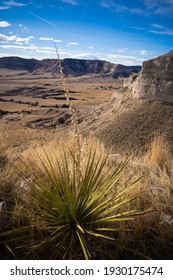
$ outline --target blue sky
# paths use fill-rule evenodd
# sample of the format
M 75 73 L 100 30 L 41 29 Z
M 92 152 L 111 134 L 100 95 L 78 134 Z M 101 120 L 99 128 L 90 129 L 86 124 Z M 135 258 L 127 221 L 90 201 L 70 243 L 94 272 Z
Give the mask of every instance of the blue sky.
M 86 1 L 78 0 L 33 0 L 29 1 L 23 0 L 0 0 L 0 57 L 7 56 L 18 56 L 26 58 L 35 58 L 39 59 L 48 58 L 56 58 L 55 41 L 61 58 L 71 57 L 72 58 L 96 58 L 126 65 L 140 65 L 143 61 L 160 55 L 170 51 L 173 47 L 173 0 L 90 0 Z

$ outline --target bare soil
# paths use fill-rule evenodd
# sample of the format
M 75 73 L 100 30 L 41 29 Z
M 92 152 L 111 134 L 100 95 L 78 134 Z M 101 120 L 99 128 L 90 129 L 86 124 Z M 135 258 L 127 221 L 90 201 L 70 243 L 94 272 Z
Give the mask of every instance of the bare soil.
M 170 104 L 163 104 L 158 102 L 135 100 L 123 89 L 122 80 L 118 80 L 110 78 L 104 78 L 97 75 L 88 75 L 77 77 L 67 77 L 66 82 L 69 95 L 78 117 L 80 130 L 85 136 L 93 135 L 99 138 L 104 144 L 115 152 L 135 153 L 138 154 L 146 151 L 154 136 L 161 134 L 165 136 L 173 149 L 173 106 Z M 49 77 L 45 79 L 44 75 L 30 76 L 13 71 L 4 71 L 3 69 L 0 79 L 1 86 L 0 91 L 0 122 L 5 123 L 8 128 L 9 134 L 13 133 L 15 128 L 19 132 L 24 130 L 28 138 L 33 138 L 44 139 L 54 137 L 55 133 L 60 135 L 69 134 L 72 129 L 69 109 L 63 91 L 63 85 L 59 78 L 54 79 Z

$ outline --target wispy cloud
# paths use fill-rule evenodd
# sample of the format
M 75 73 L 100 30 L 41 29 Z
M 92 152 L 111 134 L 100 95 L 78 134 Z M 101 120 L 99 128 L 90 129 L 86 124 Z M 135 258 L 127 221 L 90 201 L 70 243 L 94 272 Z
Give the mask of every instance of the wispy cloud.
M 116 51 L 120 53 L 124 53 L 124 52 L 128 51 L 128 48 L 124 48 L 120 49 L 116 49 Z
M 10 8 L 11 7 L 4 6 L 0 6 L 0 10 L 6 10 Z
M 107 54 L 107 59 L 112 61 L 117 64 L 121 63 L 119 64 L 130 65 L 137 65 L 142 64 L 142 63 L 144 60 L 140 58 L 133 56 L 120 55 L 114 54 L 109 54 L 108 56 Z
M 55 48 L 47 47 L 40 47 L 34 44 L 32 44 L 28 46 L 13 45 L 7 44 L 9 45 L 0 45 L 0 49 L 5 50 L 19 51 L 28 54 L 28 52 L 32 54 L 31 55 L 33 58 L 33 54 L 37 59 L 37 55 L 42 54 L 44 54 L 44 58 L 48 55 L 50 55 L 52 57 L 56 57 L 56 55 Z M 59 54 L 65 56 L 71 56 L 71 52 L 69 52 L 63 49 L 59 49 Z
M 151 24 L 151 26 L 156 28 L 163 29 L 164 29 L 164 26 L 159 24 Z
M 77 52 L 69 50 L 63 49 L 59 49 L 59 54 L 60 54 L 62 58 L 68 58 L 66 57 L 81 59 L 102 59 L 108 61 L 110 61 L 117 64 L 130 65 L 141 65 L 144 60 L 144 59 L 133 56 L 128 55 L 110 54 L 93 53 L 89 52 Z M 52 47 L 44 47 L 38 46 L 34 44 L 27 45 L 4 44 L 0 44 L 0 48 L 3 52 L 0 53 L 0 56 L 4 56 L 4 52 L 8 50 L 11 55 L 16 55 L 16 52 L 19 52 L 20 57 L 22 51 L 22 57 L 26 57 L 45 58 L 47 57 L 54 58 L 56 57 L 56 53 L 54 48 Z
M 70 42 L 69 41 L 68 46 L 78 46 L 80 44 L 76 42 Z
M 13 1 L 14 0 L 9 0 L 11 1 L 5 1 L 1 3 L 5 6 L 0 6 L 0 10 L 5 10 L 15 7 L 22 7 L 28 5 L 26 4 L 25 4 Z
M 9 1 L 6 1 L 2 2 L 5 6 L 10 7 L 20 7 L 28 5 L 26 4 L 25 4 L 13 1 L 13 0 Z
M 3 49 L 22 51 L 38 52 L 44 53 L 47 54 L 55 54 L 55 50 L 52 48 L 42 47 L 38 47 L 35 45 L 24 46 L 14 45 L 1 45 L 0 47 Z
M 149 30 L 150 33 L 152 33 L 160 35 L 166 35 L 173 36 L 173 29 L 170 29 L 162 25 L 158 24 L 151 24 L 152 27 L 157 28 L 154 30 Z
M 145 55 L 146 57 L 149 53 L 149 51 L 145 50 L 137 50 L 136 52 L 140 54 L 141 55 Z
M 161 31 L 157 30 L 151 30 L 148 32 L 160 35 L 168 35 L 173 36 L 173 29 L 172 31 L 170 30 L 159 30 Z
M 166 5 L 164 4 L 168 5 L 172 5 L 173 4 L 173 0 L 143 0 L 143 2 L 146 6 L 147 7 L 151 9 L 156 7 L 160 5 Z
M 31 36 L 24 38 L 18 37 L 17 35 L 7 36 L 3 34 L 0 34 L 0 43 L 6 43 L 8 42 L 20 44 L 25 44 L 30 42 L 32 38 L 33 39 L 35 37 Z
M 103 0 L 105 1 L 101 1 L 100 4 L 101 7 L 109 9 L 113 12 L 121 13 L 126 12 L 128 13 L 141 15 L 144 14 L 144 10 L 137 7 L 133 7 L 126 5 L 119 4 L 114 2 L 116 1 L 108 0 Z
M 46 41 L 52 41 L 60 43 L 64 41 L 62 40 L 54 39 L 51 37 L 52 38 L 46 37 L 40 37 L 39 40 Z
M 147 16 L 155 14 L 173 13 L 173 0 L 141 0 L 139 1 L 143 4 L 143 8 L 140 4 L 139 8 L 136 4 L 136 7 L 132 7 L 131 3 L 129 3 L 125 5 L 118 3 L 116 2 L 118 1 L 108 0 L 103 0 L 100 2 L 100 6 L 104 8 L 110 9 L 112 12 L 123 13 L 125 12 L 128 13 L 139 15 Z
M 73 58 L 80 59 L 86 59 L 93 60 L 97 59 L 97 60 L 100 58 L 90 53 L 81 53 L 79 54 L 75 54 L 74 53 Z
M 53 38 L 45 37 L 40 37 L 39 40 L 46 41 L 53 41 Z
M 1 21 L 0 23 L 0 27 L 8 27 L 12 25 L 6 21 Z
M 146 29 L 145 28 L 136 26 L 134 27 L 132 28 L 134 29 L 142 31 Z
M 112 6 L 110 1 L 104 0 L 100 2 L 100 5 L 101 7 L 110 9 L 111 7 Z
M 67 3 L 71 5 L 78 5 L 78 2 L 75 0 L 61 0 L 61 2 Z
M 64 41 L 62 40 L 54 39 L 54 42 L 58 43 L 62 43 Z
M 173 12 L 173 0 L 143 0 L 143 2 L 146 8 L 147 9 L 149 14 L 169 14 Z

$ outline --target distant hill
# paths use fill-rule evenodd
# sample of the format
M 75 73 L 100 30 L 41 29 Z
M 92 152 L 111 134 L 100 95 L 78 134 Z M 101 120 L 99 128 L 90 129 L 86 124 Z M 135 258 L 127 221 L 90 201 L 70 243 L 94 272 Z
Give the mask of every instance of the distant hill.
M 125 66 L 120 64 L 116 64 L 101 60 L 79 59 L 74 59 L 69 58 L 61 60 L 62 66 L 64 70 L 64 74 L 67 76 L 71 75 L 74 76 L 78 76 L 90 74 L 96 74 L 110 76 L 114 78 L 123 77 L 128 77 L 133 73 L 137 73 L 141 70 L 141 66 Z M 41 74 L 49 72 L 53 74 L 57 74 L 59 67 L 56 59 L 44 59 L 40 61 L 35 59 L 26 59 L 18 57 L 4 57 L 0 59 L 0 68 L 11 70 L 18 70 L 27 71 L 33 74 Z

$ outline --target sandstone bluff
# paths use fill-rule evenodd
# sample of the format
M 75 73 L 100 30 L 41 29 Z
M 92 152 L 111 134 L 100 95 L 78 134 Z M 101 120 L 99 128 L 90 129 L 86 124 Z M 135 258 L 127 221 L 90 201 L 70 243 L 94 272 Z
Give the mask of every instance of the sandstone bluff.
M 145 99 L 159 101 L 167 103 L 173 103 L 173 51 L 166 54 L 150 60 L 144 62 L 140 73 L 132 75 L 130 78 L 125 80 L 124 85 L 128 87 L 133 97 L 140 99 Z

